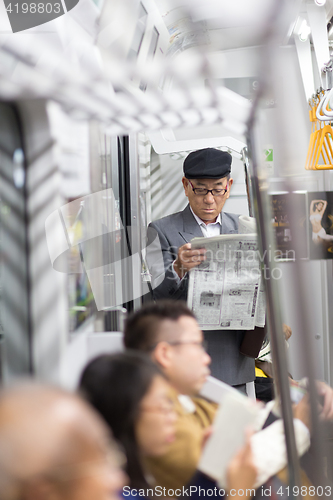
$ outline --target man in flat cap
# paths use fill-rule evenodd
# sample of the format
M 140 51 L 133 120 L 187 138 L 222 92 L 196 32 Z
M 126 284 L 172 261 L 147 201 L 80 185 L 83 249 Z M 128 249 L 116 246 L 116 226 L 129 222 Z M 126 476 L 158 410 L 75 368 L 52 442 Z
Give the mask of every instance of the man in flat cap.
M 184 176 L 182 181 L 189 203 L 183 211 L 167 216 L 150 224 L 148 228 L 148 239 L 147 262 L 152 278 L 153 295 L 155 300 L 166 298 L 178 300 L 187 300 L 188 284 L 188 272 L 205 260 L 205 250 L 192 250 L 190 241 L 195 237 L 208 237 L 238 232 L 238 219 L 239 215 L 222 212 L 223 207 L 230 194 L 230 189 L 234 180 L 230 177 L 232 158 L 230 154 L 213 148 L 207 148 L 190 153 L 184 161 Z M 246 383 L 255 380 L 254 359 L 243 356 L 239 351 L 244 335 L 243 331 L 232 331 L 218 330 L 204 332 L 208 347 L 208 352 L 212 359 L 211 370 L 213 376 L 245 392 Z M 162 249 L 163 261 L 159 256 Z

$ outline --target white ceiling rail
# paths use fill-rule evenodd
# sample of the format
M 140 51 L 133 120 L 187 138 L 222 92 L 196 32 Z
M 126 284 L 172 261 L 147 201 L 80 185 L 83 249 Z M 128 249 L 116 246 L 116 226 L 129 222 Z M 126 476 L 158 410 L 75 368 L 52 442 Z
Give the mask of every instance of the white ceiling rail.
M 202 0 L 183 0 L 181 3 L 190 11 L 194 21 L 205 21 L 211 19 L 216 20 L 220 27 L 225 28 L 241 26 L 256 26 L 256 29 L 264 29 L 267 23 L 268 18 L 275 0 L 237 0 L 237 2 L 232 2 L 229 0 L 207 0 L 203 3 Z
M 209 147 L 227 150 L 235 157 L 241 159 L 243 150 L 246 146 L 246 144 L 232 137 L 218 137 L 198 139 L 176 140 L 176 139 L 171 129 L 164 129 L 156 132 L 152 132 L 148 134 L 149 139 L 156 153 L 161 154 L 168 154 L 184 152 L 188 152 Z
M 110 135 L 125 133 L 129 131 L 140 131 L 153 132 L 162 129 L 168 129 L 172 131 L 167 135 L 173 134 L 172 130 L 181 127 L 193 127 L 201 125 L 221 124 L 230 131 L 239 135 L 245 134 L 246 130 L 246 125 L 249 115 L 251 107 L 251 102 L 226 88 L 218 88 L 216 94 L 218 99 L 214 106 L 205 106 L 199 97 L 199 93 L 195 94 L 199 102 L 197 102 L 193 99 L 190 107 L 179 99 L 172 100 L 173 95 L 172 91 L 168 96 L 161 94 L 160 97 L 164 107 L 153 113 L 149 106 L 149 91 L 146 95 L 146 100 L 137 100 L 136 104 L 142 107 L 138 110 L 134 108 L 132 112 L 127 108 L 125 113 L 122 112 L 110 114 L 110 122 L 106 129 L 106 133 Z M 151 93 L 153 98 L 157 97 L 155 93 Z M 178 104 L 178 110 L 175 104 L 175 100 Z M 204 92 L 210 92 L 206 89 L 203 89 Z M 174 93 L 176 98 L 177 92 Z
M 108 127 L 108 133 L 124 134 L 135 131 L 155 130 L 170 127 L 205 125 L 223 122 L 229 130 L 244 133 L 251 106 L 248 100 L 228 89 L 221 87 L 213 90 L 208 87 L 203 87 L 192 92 L 189 81 L 187 88 L 176 88 L 164 94 L 153 87 L 145 93 L 131 87 L 124 73 L 125 79 L 119 92 L 114 92 L 110 81 L 89 79 L 83 70 L 72 74 L 68 61 L 64 60 L 60 73 L 54 79 L 54 67 L 50 64 L 36 65 L 28 50 L 18 46 L 10 47 L 3 44 L 1 55 L 7 54 L 12 61 L 2 68 L 4 72 L 0 77 L 0 92 L 4 97 L 8 97 L 8 86 L 13 88 L 15 96 L 50 98 L 58 102 L 77 119 L 85 119 L 94 118 L 103 121 Z M 183 98 L 187 90 L 191 99 Z M 201 72 L 200 76 L 204 79 L 205 73 Z
M 327 28 L 326 11 L 324 6 L 320 7 L 313 3 L 308 3 L 306 5 L 309 21 L 312 33 L 312 38 L 314 46 L 317 63 L 322 86 L 324 87 L 323 81 L 323 77 L 322 73 L 325 66 L 330 60 L 329 45 L 328 39 Z
M 30 97 L 51 99 L 59 103 L 76 119 L 97 119 L 103 122 L 110 134 L 126 134 L 136 131 L 155 131 L 161 129 L 217 124 L 223 123 L 232 133 L 244 134 L 252 105 L 247 99 L 224 87 L 214 85 L 214 69 L 207 59 L 208 47 L 199 47 L 191 57 L 157 58 L 148 57 L 149 37 L 146 41 L 146 57 L 133 61 L 127 58 L 120 59 L 118 52 L 112 53 L 116 46 L 129 42 L 133 34 L 122 34 L 126 39 L 111 44 L 110 57 L 107 64 L 102 65 L 102 72 L 89 70 L 98 66 L 98 49 L 89 51 L 89 65 L 79 64 L 73 69 L 73 63 L 67 53 L 52 46 L 51 39 L 40 45 L 40 38 L 32 37 L 29 43 L 23 43 L 23 38 L 8 37 L 0 40 L 0 59 L 4 59 L 5 64 L 0 68 L 0 95 L 5 98 L 25 98 Z M 143 3 L 151 13 L 151 28 L 161 22 L 151 5 L 151 0 L 143 0 Z M 170 78 L 171 84 L 168 91 L 162 92 L 158 83 L 162 78 Z M 138 86 L 138 81 L 147 84 L 147 91 L 143 94 Z M 166 34 L 157 49 L 165 49 Z M 111 19 L 108 15 L 103 15 L 105 23 Z M 136 3 L 132 0 L 127 0 L 127 6 Z M 120 9 L 120 0 L 116 2 Z M 149 36 L 153 32 L 148 30 Z
M 309 100 L 315 92 L 315 86 L 314 82 L 312 61 L 310 41 L 309 37 L 306 41 L 301 41 L 297 33 L 294 37 L 298 59 L 300 67 L 301 73 L 305 94 L 307 100 Z

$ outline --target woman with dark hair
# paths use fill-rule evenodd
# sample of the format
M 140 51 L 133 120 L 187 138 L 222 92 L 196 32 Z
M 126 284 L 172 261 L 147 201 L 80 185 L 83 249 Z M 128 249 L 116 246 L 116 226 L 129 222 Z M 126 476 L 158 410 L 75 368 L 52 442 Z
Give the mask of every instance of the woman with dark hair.
M 79 389 L 92 405 L 104 418 L 109 425 L 115 438 L 125 451 L 127 462 L 126 472 L 129 478 L 129 487 L 123 491 L 124 498 L 131 498 L 131 491 L 140 489 L 145 491 L 145 496 L 154 496 L 153 485 L 149 485 L 143 465 L 145 456 L 159 456 L 166 452 L 168 445 L 175 439 L 175 427 L 176 415 L 171 401 L 168 396 L 170 390 L 170 386 L 159 368 L 149 357 L 142 353 L 128 351 L 124 353 L 115 355 L 103 355 L 90 362 L 82 374 Z M 256 477 L 256 472 L 253 464 L 249 444 L 231 462 L 228 473 L 229 486 L 237 491 L 237 485 L 246 490 L 252 488 Z M 202 488 L 214 488 L 217 484 L 198 472 L 192 485 L 196 485 Z M 242 482 L 241 487 L 238 480 L 242 476 Z M 236 495 L 232 497 L 236 500 L 241 497 Z M 197 495 L 191 494 L 194 500 Z
M 121 445 L 125 452 L 127 460 L 127 471 L 131 488 L 148 488 L 149 486 L 145 478 L 142 465 L 142 455 L 159 455 L 164 453 L 168 444 L 174 440 L 174 425 L 176 417 L 168 397 L 169 385 L 160 369 L 149 358 L 142 354 L 133 352 L 124 354 L 110 355 L 102 355 L 91 362 L 85 369 L 81 377 L 79 388 L 95 409 L 99 411 L 110 427 L 115 438 Z

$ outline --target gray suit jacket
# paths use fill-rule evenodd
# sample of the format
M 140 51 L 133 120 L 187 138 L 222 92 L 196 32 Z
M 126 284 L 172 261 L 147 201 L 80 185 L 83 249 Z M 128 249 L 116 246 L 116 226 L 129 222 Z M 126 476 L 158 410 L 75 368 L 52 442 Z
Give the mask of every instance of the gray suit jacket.
M 172 264 L 177 256 L 178 248 L 188 242 L 195 237 L 202 237 L 203 235 L 200 227 L 197 223 L 188 205 L 183 211 L 173 214 L 151 223 L 148 228 L 147 239 L 147 262 L 152 278 L 153 295 L 155 300 L 166 298 L 178 300 L 187 300 L 188 284 L 188 274 L 180 281 L 175 279 Z M 229 331 L 220 330 L 216 331 L 205 331 L 205 337 L 208 342 L 208 352 L 212 358 L 211 369 L 212 375 L 232 385 L 238 385 L 254 380 L 255 376 L 254 367 L 254 359 L 246 357 L 239 353 L 239 348 L 244 336 L 244 331 Z M 222 212 L 222 219 L 221 234 L 238 233 L 238 215 Z

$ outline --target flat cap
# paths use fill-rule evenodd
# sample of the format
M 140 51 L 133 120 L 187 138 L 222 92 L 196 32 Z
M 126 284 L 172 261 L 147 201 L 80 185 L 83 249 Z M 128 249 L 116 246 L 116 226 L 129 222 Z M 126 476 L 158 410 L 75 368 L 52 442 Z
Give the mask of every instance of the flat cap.
M 189 179 L 200 179 L 198 178 L 217 179 L 222 178 L 228 175 L 231 171 L 232 156 L 228 152 L 222 151 L 212 148 L 206 148 L 192 152 L 187 156 L 183 164 L 184 176 Z

